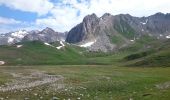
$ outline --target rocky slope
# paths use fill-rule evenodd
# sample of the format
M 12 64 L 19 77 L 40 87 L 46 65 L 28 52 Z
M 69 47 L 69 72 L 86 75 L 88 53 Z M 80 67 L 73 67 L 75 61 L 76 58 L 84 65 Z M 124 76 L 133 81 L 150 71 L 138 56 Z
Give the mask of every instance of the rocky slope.
M 170 38 L 170 14 L 157 13 L 153 15 L 146 17 L 134 17 L 128 14 L 124 14 L 116 15 L 114 16 L 108 13 L 107 13 L 102 16 L 103 17 L 98 17 L 94 14 L 86 16 L 83 20 L 83 22 L 79 24 L 70 30 L 66 39 L 66 42 L 72 43 L 75 44 L 75 43 L 81 46 L 86 46 L 89 50 L 94 51 L 101 51 L 105 52 L 124 47 L 125 46 L 134 42 L 135 40 L 140 38 L 141 36 L 146 35 L 159 39 L 163 39 Z
M 30 33 L 26 32 L 28 31 L 22 30 L 20 31 L 12 32 L 4 34 L 1 34 L 0 37 L 0 45 L 13 44 L 21 41 L 24 37 L 25 36 Z
M 65 41 L 65 36 L 66 38 L 65 33 L 62 33 L 56 32 L 52 29 L 47 27 L 47 28 L 39 32 L 40 31 L 31 31 L 30 34 L 26 35 L 23 39 L 23 41 L 35 41 L 36 40 L 46 42 L 48 43 L 58 41 Z
M 49 43 L 51 42 L 60 41 L 65 41 L 66 35 L 67 37 L 67 32 L 64 33 L 56 32 L 52 29 L 47 27 L 47 28 L 41 31 L 35 30 L 30 31 L 28 32 L 24 30 L 14 32 L 10 32 L 5 34 L 0 34 L 0 45 L 7 45 L 14 44 L 19 42 L 28 41 L 36 41 L 36 40 Z

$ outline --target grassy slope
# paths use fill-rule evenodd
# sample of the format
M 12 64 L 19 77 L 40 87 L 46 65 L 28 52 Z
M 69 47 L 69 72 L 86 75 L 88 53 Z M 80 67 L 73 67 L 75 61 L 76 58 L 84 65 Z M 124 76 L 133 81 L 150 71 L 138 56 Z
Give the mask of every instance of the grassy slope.
M 169 57 L 170 51 L 169 46 L 170 42 L 168 41 L 158 41 L 157 39 L 144 35 L 134 43 L 117 51 L 108 53 L 94 52 L 88 52 L 84 49 L 73 45 L 68 45 L 63 48 L 59 50 L 53 47 L 47 46 L 40 42 L 35 41 L 33 42 L 25 42 L 21 48 L 16 48 L 16 46 L 1 46 L 0 49 L 0 60 L 5 61 L 7 65 L 51 65 L 62 64 L 60 65 L 66 64 L 64 65 L 70 64 L 77 65 L 81 64 L 104 65 L 113 65 L 142 66 L 157 66 L 155 65 L 162 66 L 170 66 L 169 64 L 169 60 L 170 56 Z M 59 46 L 59 43 L 52 43 L 52 45 Z M 165 62 L 166 63 L 161 63 L 161 62 Z
M 112 53 L 91 52 L 87 52 L 85 49 L 72 45 L 68 45 L 63 48 L 60 50 L 56 49 L 56 48 L 45 45 L 43 43 L 36 41 L 32 42 L 26 42 L 21 45 L 24 45 L 20 48 L 17 48 L 16 45 L 10 46 L 1 46 L 0 49 L 0 60 L 5 61 L 6 63 L 6 65 L 47 65 L 66 64 L 64 65 L 71 64 L 76 65 L 83 64 L 83 65 L 85 64 L 96 65 L 94 64 L 101 65 L 116 64 L 120 59 L 127 55 L 127 52 L 116 53 L 110 52 Z M 52 43 L 52 45 L 57 46 L 55 47 L 59 46 L 59 43 Z
M 144 50 L 133 54 L 129 55 L 124 58 L 124 61 L 128 61 L 127 64 L 129 66 L 153 66 L 157 67 L 160 66 L 165 67 L 169 67 L 170 65 L 170 40 L 166 40 L 168 41 L 156 41 L 153 43 L 152 44 L 151 48 L 147 49 Z
M 24 46 L 20 48 L 16 48 L 16 46 L 1 46 L 0 51 L 0 60 L 6 61 L 8 65 L 13 65 L 17 64 L 26 65 L 33 64 L 31 65 L 46 64 L 58 64 L 77 63 L 81 62 L 82 59 L 83 61 L 83 57 L 78 51 L 78 49 L 72 48 L 68 46 L 65 47 L 60 50 L 57 49 L 53 47 L 47 46 L 40 42 L 35 41 L 33 42 L 27 42 L 22 45 Z

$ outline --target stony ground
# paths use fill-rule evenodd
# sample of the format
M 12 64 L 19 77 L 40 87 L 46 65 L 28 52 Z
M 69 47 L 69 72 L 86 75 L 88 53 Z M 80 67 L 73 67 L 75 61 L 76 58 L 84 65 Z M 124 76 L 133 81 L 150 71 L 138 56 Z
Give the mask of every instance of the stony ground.
M 18 90 L 22 91 L 23 89 L 27 89 L 29 92 L 29 88 L 31 88 L 47 84 L 52 84 L 58 81 L 62 81 L 63 79 L 64 78 L 60 75 L 49 75 L 44 72 L 43 72 L 36 70 L 36 71 L 34 70 L 29 72 L 31 73 L 28 75 L 22 75 L 25 73 L 16 73 L 10 72 L 9 74 L 13 76 L 14 79 L 11 80 L 11 82 L 8 82 L 3 85 L 0 86 L 0 92 L 5 92 Z M 58 86 L 57 88 L 59 89 L 64 87 L 60 85 L 59 85 Z

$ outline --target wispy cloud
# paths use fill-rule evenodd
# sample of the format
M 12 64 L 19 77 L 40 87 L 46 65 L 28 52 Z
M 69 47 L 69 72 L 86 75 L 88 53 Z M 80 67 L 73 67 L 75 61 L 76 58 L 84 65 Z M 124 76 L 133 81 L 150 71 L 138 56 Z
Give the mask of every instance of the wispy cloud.
M 0 15 L 0 24 L 10 25 L 13 24 L 17 24 L 21 23 L 21 21 L 15 20 L 16 19 L 2 17 Z
M 3 4 L 12 9 L 17 9 L 22 11 L 33 12 L 37 13 L 39 16 L 49 14 L 50 16 L 42 18 L 38 17 L 36 18 L 34 23 L 35 24 L 31 25 L 37 28 L 51 27 L 55 29 L 57 31 L 68 31 L 77 24 L 81 22 L 85 16 L 92 13 L 96 13 L 99 17 L 103 15 L 105 12 L 110 13 L 114 15 L 122 13 L 125 14 L 129 13 L 130 14 L 134 16 L 147 16 L 153 14 L 157 12 L 161 12 L 166 13 L 170 12 L 170 8 L 169 3 L 170 5 L 170 0 L 0 0 L 0 4 Z M 56 1 L 58 2 L 53 2 Z
M 53 7 L 53 3 L 51 2 L 48 1 L 50 0 L 0 0 L 0 5 L 4 5 L 12 9 L 20 10 L 23 11 L 37 13 L 39 15 L 44 15 L 48 13 Z

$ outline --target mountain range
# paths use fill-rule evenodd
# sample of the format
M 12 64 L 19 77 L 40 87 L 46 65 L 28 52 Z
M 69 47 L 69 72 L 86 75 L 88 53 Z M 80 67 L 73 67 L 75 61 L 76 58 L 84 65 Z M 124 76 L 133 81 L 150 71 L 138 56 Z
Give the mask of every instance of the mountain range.
M 23 30 L 1 34 L 0 35 L 0 63 L 8 65 L 35 65 L 72 64 L 98 64 L 102 65 L 113 64 L 119 66 L 170 66 L 169 60 L 170 56 L 170 14 L 157 13 L 153 15 L 146 17 L 134 17 L 128 14 L 112 15 L 107 13 L 102 16 L 98 17 L 94 14 L 88 15 L 84 18 L 82 22 L 74 27 L 70 31 L 62 33 L 54 31 L 54 30 L 48 27 L 40 31 L 36 30 L 29 31 Z
M 129 45 L 133 43 L 138 39 L 139 39 L 143 36 L 147 35 L 148 36 L 159 40 L 162 39 L 166 39 L 170 38 L 170 14 L 157 13 L 153 15 L 146 17 L 134 17 L 128 14 L 124 14 L 116 15 L 114 16 L 106 12 L 103 16 L 99 17 L 97 17 L 94 13 L 86 16 L 81 23 L 72 28 L 70 31 L 62 33 L 60 32 L 56 32 L 52 29 L 47 27 L 41 31 L 36 30 L 28 31 L 22 30 L 14 32 L 4 33 L 6 34 L 0 34 L 0 45 L 9 45 L 21 42 L 28 41 L 33 41 L 37 40 L 43 42 L 50 43 L 58 41 L 64 41 L 68 43 L 87 48 L 90 51 L 100 51 L 105 52 L 114 51 L 120 49 Z

